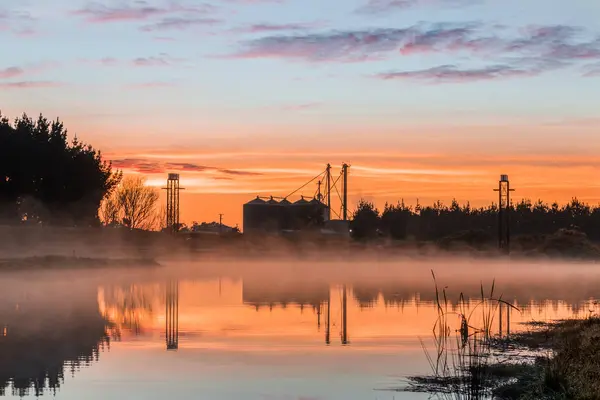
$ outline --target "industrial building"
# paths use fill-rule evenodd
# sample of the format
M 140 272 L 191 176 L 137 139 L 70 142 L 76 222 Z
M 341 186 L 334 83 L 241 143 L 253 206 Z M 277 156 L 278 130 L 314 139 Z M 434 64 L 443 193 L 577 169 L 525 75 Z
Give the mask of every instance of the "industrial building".
M 327 164 L 326 169 L 287 196 L 278 198 L 272 196 L 267 198 L 257 197 L 243 205 L 243 228 L 244 234 L 262 233 L 281 233 L 291 231 L 300 231 L 313 228 L 320 229 L 322 234 L 333 235 L 349 235 L 347 212 L 347 191 L 348 165 L 344 163 L 339 177 L 333 178 L 331 172 L 331 165 Z M 308 200 L 303 196 L 298 200 L 292 203 L 288 199 L 315 181 L 317 185 L 317 190 L 313 197 Z M 339 214 L 331 208 L 333 191 L 339 196 L 341 208 Z M 332 214 L 336 215 L 338 219 L 332 219 Z M 341 192 L 338 188 L 338 181 L 341 186 Z M 324 185 L 324 192 L 321 190 Z
M 257 196 L 256 198 L 248 202 L 243 205 L 243 225 L 244 233 L 271 233 L 289 230 L 302 230 L 311 227 L 320 227 L 329 220 L 329 208 L 322 202 L 315 198 L 309 201 L 302 197 L 297 201 L 292 203 L 286 199 L 279 201 L 272 197 L 266 200 Z

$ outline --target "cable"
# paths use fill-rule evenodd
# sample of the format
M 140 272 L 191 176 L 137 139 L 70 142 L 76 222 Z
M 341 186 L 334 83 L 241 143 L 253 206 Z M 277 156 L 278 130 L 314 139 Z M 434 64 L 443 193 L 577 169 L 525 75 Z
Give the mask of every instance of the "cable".
M 284 198 L 287 198 L 291 196 L 304 188 L 314 181 L 319 178 L 324 174 L 327 172 L 325 170 L 318 175 L 291 193 L 287 196 Z

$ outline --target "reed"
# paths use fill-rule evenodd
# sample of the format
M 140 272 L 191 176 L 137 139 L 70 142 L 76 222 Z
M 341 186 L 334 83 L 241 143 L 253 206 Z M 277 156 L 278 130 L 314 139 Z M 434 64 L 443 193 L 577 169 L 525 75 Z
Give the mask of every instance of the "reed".
M 492 348 L 493 341 L 492 326 L 499 307 L 505 305 L 519 312 L 518 308 L 503 300 L 501 296 L 495 297 L 495 280 L 488 294 L 481 283 L 481 298 L 474 302 L 466 300 L 462 292 L 460 293 L 457 307 L 452 307 L 445 287 L 440 290 L 434 272 L 431 271 L 435 286 L 437 315 L 433 330 L 434 351 L 430 351 L 421 338 L 421 343 L 432 371 L 432 376 L 411 377 L 411 391 L 429 392 L 443 399 L 477 400 L 490 397 L 496 382 L 492 368 L 499 364 L 493 355 Z M 459 328 L 453 328 L 452 319 L 458 322 Z

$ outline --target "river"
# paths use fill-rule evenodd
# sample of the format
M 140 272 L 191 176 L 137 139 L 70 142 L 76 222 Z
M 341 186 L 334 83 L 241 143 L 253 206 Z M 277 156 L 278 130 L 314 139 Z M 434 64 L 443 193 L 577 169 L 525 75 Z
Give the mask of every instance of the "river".
M 600 297 L 600 271 L 596 265 L 552 263 L 528 263 L 438 259 L 427 261 L 320 262 L 315 261 L 172 263 L 154 270 L 92 270 L 11 272 L 0 274 L 0 393 L 7 398 L 53 396 L 59 399 L 137 399 L 350 400 L 427 399 L 428 395 L 393 391 L 405 385 L 406 377 L 431 372 L 420 341 L 429 345 L 437 316 L 432 269 L 440 289 L 446 288 L 449 309 L 457 309 L 459 293 L 464 293 L 469 311 L 475 309 L 483 286 L 487 297 L 494 280 L 495 294 L 519 309 L 498 308 L 494 316 L 494 333 L 505 335 L 524 329 L 523 322 L 587 316 L 598 308 L 595 299 Z

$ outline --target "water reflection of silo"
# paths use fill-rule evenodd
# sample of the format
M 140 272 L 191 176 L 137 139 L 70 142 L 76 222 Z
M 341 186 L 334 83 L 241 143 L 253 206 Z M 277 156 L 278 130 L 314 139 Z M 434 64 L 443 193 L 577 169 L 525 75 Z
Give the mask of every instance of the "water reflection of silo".
M 178 320 L 179 290 L 179 285 L 178 281 L 170 281 L 167 283 L 166 298 L 166 325 L 165 329 L 166 333 L 166 346 L 167 350 L 178 350 L 179 329 Z
M 245 280 L 243 284 L 243 302 L 253 306 L 258 310 L 263 307 L 267 307 L 271 308 L 275 306 L 287 307 L 288 304 L 294 304 L 299 305 L 301 309 L 307 306 L 314 308 L 317 313 L 321 305 L 327 302 L 329 294 L 329 285 L 322 283 L 297 282 L 273 283 L 267 284 L 257 280 Z

